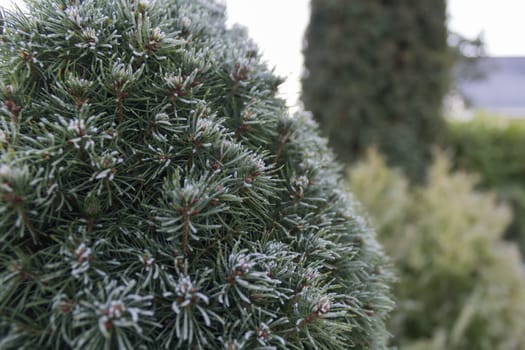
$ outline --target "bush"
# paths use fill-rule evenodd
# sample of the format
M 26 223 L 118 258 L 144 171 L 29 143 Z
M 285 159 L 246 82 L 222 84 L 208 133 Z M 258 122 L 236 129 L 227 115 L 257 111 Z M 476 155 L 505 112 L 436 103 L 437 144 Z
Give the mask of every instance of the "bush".
M 382 158 L 373 151 L 366 160 L 349 171 L 350 187 L 371 214 L 371 219 L 378 229 L 379 238 L 388 253 L 392 255 L 399 278 L 395 293 L 399 306 L 392 317 L 391 326 L 396 345 L 403 349 L 450 349 L 508 350 L 525 348 L 525 318 L 525 276 L 517 247 L 502 240 L 502 235 L 511 218 L 510 209 L 496 202 L 495 193 L 482 193 L 475 190 L 476 177 L 460 172 L 450 173 L 450 163 L 443 154 L 437 154 L 435 162 L 429 171 L 428 185 L 421 187 L 409 187 L 407 179 L 400 171 L 389 169 Z
M 497 190 L 500 198 L 509 201 L 512 205 L 514 212 L 514 219 L 507 231 L 506 236 L 519 244 L 521 251 L 525 254 L 525 161 L 525 121 L 517 119 L 508 119 L 501 117 L 492 117 L 484 115 L 478 115 L 473 120 L 465 122 L 459 121 L 450 121 L 450 147 L 454 151 L 456 166 L 480 173 L 483 187 Z
M 311 110 L 341 160 L 352 163 L 364 155 L 369 145 L 376 145 L 386 157 L 388 164 L 402 167 L 412 180 L 421 180 L 430 161 L 432 145 L 441 141 L 446 131 L 440 109 L 447 90 L 450 53 L 447 46 L 446 7 L 444 0 L 357 1 L 339 0 L 328 1 L 312 0 L 310 23 L 306 33 L 306 46 L 304 50 L 306 71 L 303 80 L 303 100 L 306 109 Z
M 383 319 L 392 306 L 386 283 L 390 278 L 383 255 L 370 231 L 354 211 L 352 200 L 342 192 L 338 168 L 313 122 L 307 116 L 287 117 L 283 101 L 274 97 L 279 82 L 261 62 L 256 49 L 241 29 L 225 30 L 224 7 L 207 0 L 136 1 L 132 0 L 35 0 L 28 3 L 28 13 L 7 14 L 0 42 L 1 111 L 0 218 L 0 340 L 1 349 L 285 349 L 384 349 L 386 336 Z

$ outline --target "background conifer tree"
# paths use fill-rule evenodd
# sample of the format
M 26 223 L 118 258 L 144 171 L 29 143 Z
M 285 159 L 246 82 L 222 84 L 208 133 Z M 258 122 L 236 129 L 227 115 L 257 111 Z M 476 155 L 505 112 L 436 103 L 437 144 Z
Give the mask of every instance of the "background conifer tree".
M 324 140 L 317 135 L 317 126 L 306 116 L 288 117 L 282 100 L 273 97 L 280 82 L 260 61 L 257 50 L 241 29 L 225 30 L 223 6 L 207 0 L 36 0 L 28 2 L 28 12 L 7 14 L 0 39 L 0 285 L 0 349 L 346 349 L 383 349 L 387 335 L 383 320 L 392 306 L 386 283 L 390 278 L 384 256 L 369 229 L 355 212 L 352 199 L 342 192 L 336 166 Z
M 370 145 L 376 145 L 390 165 L 401 166 L 412 180 L 423 179 L 426 165 L 431 158 L 431 145 L 440 141 L 445 128 L 440 112 L 442 101 L 447 89 L 449 55 L 447 45 L 446 8 L 444 0 L 404 0 L 394 1 L 372 0 L 311 0 L 311 18 L 306 34 L 306 46 L 304 50 L 306 71 L 303 80 L 303 99 L 306 110 L 311 110 L 341 160 L 352 162 L 362 156 Z

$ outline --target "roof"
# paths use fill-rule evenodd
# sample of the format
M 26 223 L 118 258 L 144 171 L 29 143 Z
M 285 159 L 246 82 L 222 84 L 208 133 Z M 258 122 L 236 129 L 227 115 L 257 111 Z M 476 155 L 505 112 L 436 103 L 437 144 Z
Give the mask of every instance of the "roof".
M 483 76 L 479 79 L 469 79 L 471 80 L 460 79 L 457 82 L 457 87 L 461 95 L 465 97 L 469 105 L 476 109 L 484 109 L 490 111 L 508 111 L 510 112 L 515 111 L 522 114 L 525 109 L 525 57 L 486 57 L 478 59 L 476 66 L 476 70 Z

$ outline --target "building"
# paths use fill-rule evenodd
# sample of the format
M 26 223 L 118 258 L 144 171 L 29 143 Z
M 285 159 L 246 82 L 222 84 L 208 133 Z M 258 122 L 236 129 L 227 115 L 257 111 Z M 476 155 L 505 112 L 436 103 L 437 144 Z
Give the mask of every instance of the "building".
M 475 67 L 471 67 L 476 71 L 477 78 L 466 79 L 456 74 L 455 81 L 456 89 L 456 93 L 449 97 L 447 104 L 449 110 L 448 114 L 461 119 L 469 119 L 475 114 L 480 112 L 492 115 L 498 115 L 512 117 L 525 117 L 525 57 L 485 57 L 477 60 Z

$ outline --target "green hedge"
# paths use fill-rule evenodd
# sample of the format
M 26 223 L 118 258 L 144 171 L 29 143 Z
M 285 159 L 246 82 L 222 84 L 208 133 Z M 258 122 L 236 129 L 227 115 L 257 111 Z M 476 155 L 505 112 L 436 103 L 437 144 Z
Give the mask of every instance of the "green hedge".
M 358 160 L 370 145 L 376 145 L 386 157 L 389 164 L 402 167 L 411 179 L 421 179 L 431 156 L 432 144 L 440 141 L 446 129 L 440 110 L 443 98 L 447 90 L 450 57 L 447 46 L 446 9 L 445 0 L 401 0 L 397 1 L 345 0 L 312 0 L 310 23 L 306 33 L 305 64 L 306 71 L 303 80 L 303 99 L 306 110 L 311 110 L 341 160 L 351 162 Z
M 482 185 L 488 188 L 493 188 L 497 190 L 500 198 L 510 201 L 515 212 L 514 220 L 507 230 L 507 237 L 518 242 L 522 251 L 525 252 L 525 120 L 483 115 L 479 115 L 469 121 L 449 121 L 450 137 L 449 144 L 455 155 L 455 162 L 458 167 L 481 173 Z

